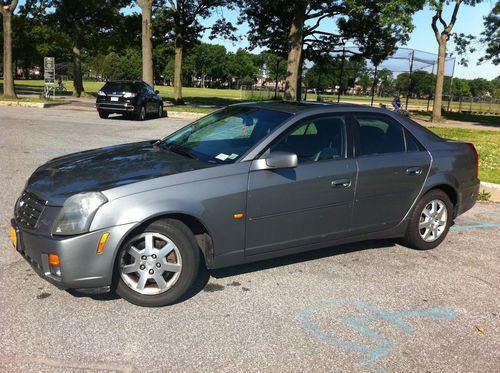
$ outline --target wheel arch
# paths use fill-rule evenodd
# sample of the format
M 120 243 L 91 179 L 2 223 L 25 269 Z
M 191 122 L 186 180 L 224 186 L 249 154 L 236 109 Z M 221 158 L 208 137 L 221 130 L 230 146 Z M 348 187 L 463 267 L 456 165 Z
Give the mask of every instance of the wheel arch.
M 186 225 L 193 234 L 200 250 L 203 256 L 204 261 L 207 268 L 210 268 L 213 261 L 214 251 L 213 237 L 206 225 L 196 216 L 182 212 L 171 212 L 154 215 L 147 218 L 133 226 L 121 239 L 115 250 L 114 257 L 114 262 L 116 266 L 117 257 L 120 250 L 124 243 L 128 241 L 133 236 L 140 232 L 155 221 L 166 219 L 174 219 L 179 221 Z
M 444 192 L 449 198 L 453 205 L 453 217 L 455 218 L 457 213 L 458 201 L 458 192 L 455 187 L 448 183 L 438 183 L 440 184 L 433 185 L 426 188 L 423 194 L 421 195 L 423 195 L 433 190 L 440 190 Z

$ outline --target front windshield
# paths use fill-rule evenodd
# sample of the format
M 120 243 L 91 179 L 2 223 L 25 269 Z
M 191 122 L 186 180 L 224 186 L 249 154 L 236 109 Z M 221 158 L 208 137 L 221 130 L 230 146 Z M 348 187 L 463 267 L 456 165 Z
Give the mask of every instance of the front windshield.
M 187 157 L 210 163 L 226 164 L 233 163 L 264 137 L 270 133 L 278 126 L 290 117 L 290 113 L 247 106 L 232 106 L 202 118 L 168 137 L 162 142 L 161 147 L 168 150 Z

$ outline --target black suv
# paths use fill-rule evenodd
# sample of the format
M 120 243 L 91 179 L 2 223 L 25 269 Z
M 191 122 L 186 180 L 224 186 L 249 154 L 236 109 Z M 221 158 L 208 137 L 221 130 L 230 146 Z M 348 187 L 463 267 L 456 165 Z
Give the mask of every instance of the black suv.
M 144 120 L 148 114 L 154 114 L 161 118 L 163 111 L 163 103 L 162 99 L 159 95 L 159 91 L 155 90 L 145 82 L 140 80 L 136 81 L 124 80 L 118 81 L 108 81 L 97 94 L 96 107 L 100 117 L 106 119 L 110 114 L 117 113 L 132 116 L 139 120 Z

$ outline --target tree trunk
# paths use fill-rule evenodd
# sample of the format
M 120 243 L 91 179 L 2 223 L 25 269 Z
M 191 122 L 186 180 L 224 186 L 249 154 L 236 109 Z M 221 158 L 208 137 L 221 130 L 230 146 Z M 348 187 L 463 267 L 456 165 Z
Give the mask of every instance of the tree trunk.
M 301 75 L 303 59 L 302 57 L 303 49 L 303 34 L 305 18 L 306 5 L 306 1 L 301 1 L 296 7 L 294 11 L 292 23 L 288 38 L 289 49 L 287 65 L 287 71 L 285 89 L 285 99 L 293 101 L 297 101 L 301 98 L 300 93 Z
M 274 99 L 275 100 L 277 99 L 278 87 L 279 76 L 279 72 L 280 58 L 276 58 L 276 67 L 275 82 Z
M 84 93 L 83 82 L 82 78 L 81 55 L 81 51 L 80 46 L 78 41 L 75 41 L 72 49 L 73 53 L 73 71 L 74 75 L 73 78 L 73 82 L 74 90 L 73 95 L 77 97 L 81 97 L 82 93 Z
M 446 35 L 442 35 L 439 41 L 438 63 L 437 66 L 436 81 L 432 115 L 432 122 L 439 122 L 441 119 L 442 101 L 444 78 L 446 53 L 447 37 Z
M 184 104 L 182 96 L 182 64 L 183 50 L 184 42 L 183 37 L 179 32 L 175 39 L 175 51 L 174 74 L 174 103 L 178 105 Z
M 153 65 L 153 57 L 152 34 L 152 28 L 151 24 L 152 20 L 152 0 L 138 1 L 141 8 L 142 18 L 142 60 L 143 80 L 148 84 L 153 87 L 154 86 Z
M 3 21 L 3 35 L 4 39 L 3 54 L 3 74 L 4 78 L 3 91 L 4 97 L 9 98 L 17 98 L 14 85 L 13 67 L 12 58 L 12 39 L 11 18 L 12 14 L 10 9 L 2 9 Z

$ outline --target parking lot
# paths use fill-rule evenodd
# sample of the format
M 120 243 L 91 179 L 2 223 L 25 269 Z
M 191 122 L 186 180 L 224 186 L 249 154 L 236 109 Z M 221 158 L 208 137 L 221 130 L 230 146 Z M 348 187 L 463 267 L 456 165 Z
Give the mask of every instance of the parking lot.
M 341 246 L 202 274 L 188 300 L 170 307 L 151 309 L 134 306 L 111 294 L 91 296 L 58 289 L 38 277 L 9 243 L 9 228 L 14 204 L 30 174 L 44 161 L 67 153 L 114 144 L 161 137 L 188 123 L 177 119 L 161 118 L 140 122 L 117 119 L 102 120 L 95 111 L 78 111 L 59 108 L 43 109 L 0 107 L 0 347 L 0 372 L 104 372 L 113 371 L 136 372 L 214 372 L 299 372 L 500 372 L 500 204 L 480 203 L 456 222 L 444 243 L 433 251 L 414 251 L 391 241 L 373 241 Z

